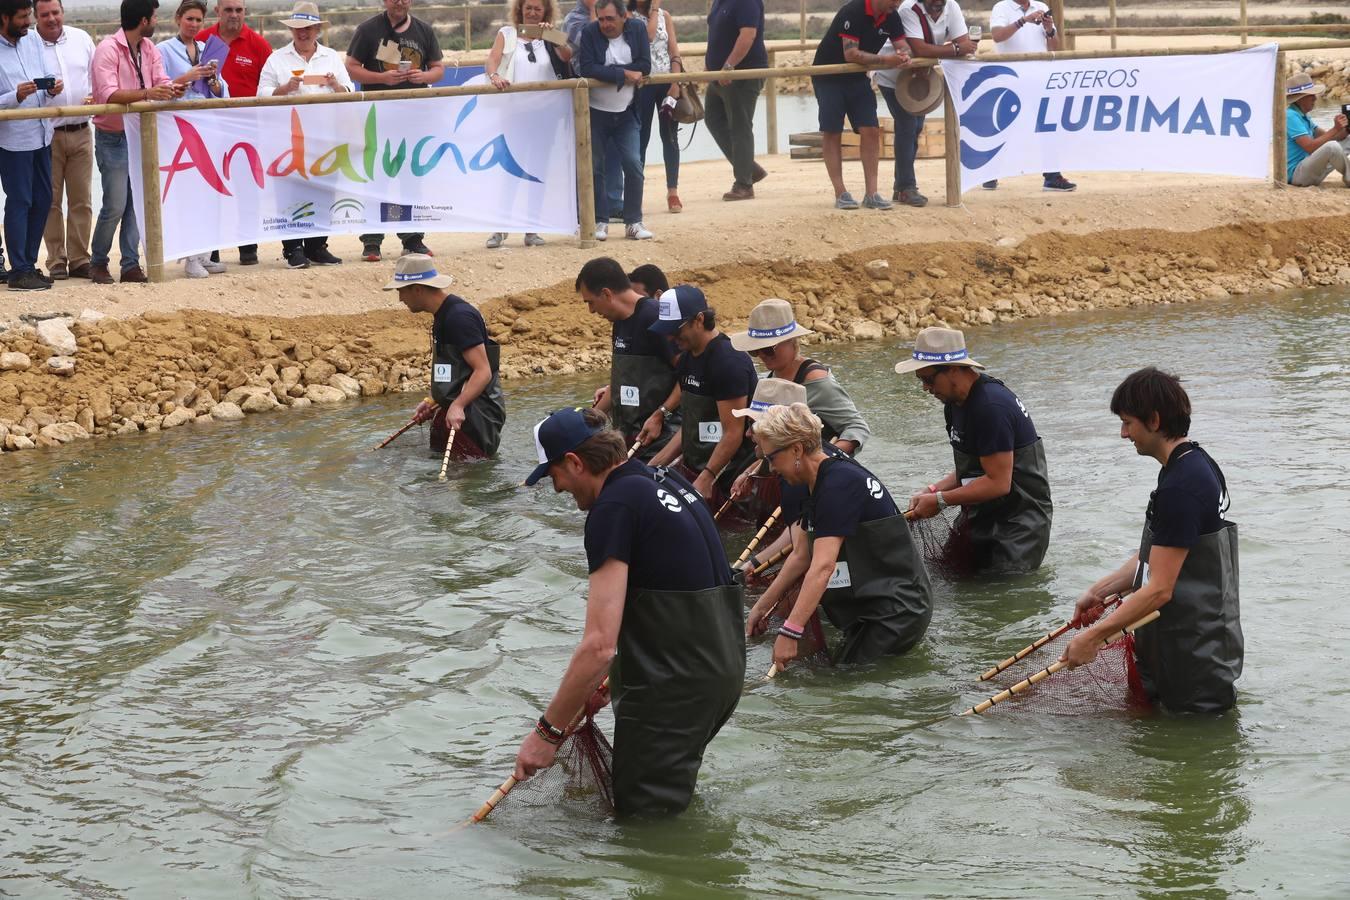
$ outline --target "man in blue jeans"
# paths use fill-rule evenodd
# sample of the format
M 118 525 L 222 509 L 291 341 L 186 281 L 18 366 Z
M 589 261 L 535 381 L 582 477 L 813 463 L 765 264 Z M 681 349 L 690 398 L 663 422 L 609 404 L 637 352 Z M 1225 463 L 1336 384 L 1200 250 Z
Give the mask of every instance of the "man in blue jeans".
M 11 120 L 0 122 L 0 179 L 5 193 L 4 228 L 10 247 L 12 268 L 8 276 L 9 291 L 49 290 L 52 282 L 37 272 L 36 260 L 51 203 L 51 120 Z M 33 20 L 32 0 L 0 0 L 0 109 L 40 108 L 43 98 L 58 95 L 64 87 L 60 79 L 45 80 L 49 70 L 41 39 L 29 30 Z M 40 86 L 34 79 L 43 79 Z
M 640 153 L 640 127 L 635 105 L 637 84 L 650 72 L 650 47 L 646 27 L 643 23 L 629 18 L 621 0 L 595 0 L 596 20 L 586 25 L 581 36 L 578 71 L 582 77 L 615 84 L 614 90 L 602 86 L 590 91 L 592 158 L 596 220 L 595 240 L 607 240 L 609 216 L 605 177 L 607 141 L 612 141 L 620 156 L 624 177 L 623 215 L 626 238 L 640 240 L 654 237 L 642 223 L 643 163 Z

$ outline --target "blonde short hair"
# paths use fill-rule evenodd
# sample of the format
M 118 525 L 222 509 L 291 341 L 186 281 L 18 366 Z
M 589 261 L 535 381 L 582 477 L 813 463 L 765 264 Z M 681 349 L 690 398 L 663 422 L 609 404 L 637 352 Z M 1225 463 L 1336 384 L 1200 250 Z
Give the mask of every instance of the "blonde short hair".
M 774 449 L 779 449 L 795 443 L 802 444 L 804 451 L 809 453 L 819 449 L 821 445 L 822 421 L 803 403 L 798 402 L 790 405 L 776 405 L 761 413 L 754 423 L 754 429 L 762 445 L 766 443 Z

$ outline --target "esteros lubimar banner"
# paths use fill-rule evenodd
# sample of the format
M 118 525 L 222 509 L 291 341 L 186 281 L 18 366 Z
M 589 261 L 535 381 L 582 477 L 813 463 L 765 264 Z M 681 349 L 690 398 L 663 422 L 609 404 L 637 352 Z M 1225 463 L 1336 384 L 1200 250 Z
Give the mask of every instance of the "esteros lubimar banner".
M 330 234 L 388 232 L 508 232 L 577 233 L 575 146 L 571 91 L 557 90 L 494 96 L 489 95 L 156 113 L 164 256 L 167 260 L 224 247 Z M 144 223 L 138 116 L 127 115 L 126 124 L 136 208 Z
M 1269 174 L 1274 73 L 1277 47 L 1271 44 L 1226 54 L 1097 59 L 999 62 L 997 55 L 970 60 L 944 60 L 940 65 L 960 123 L 961 188 L 963 192 L 987 181 L 1021 174 L 1105 170 L 1207 173 L 1262 178 Z

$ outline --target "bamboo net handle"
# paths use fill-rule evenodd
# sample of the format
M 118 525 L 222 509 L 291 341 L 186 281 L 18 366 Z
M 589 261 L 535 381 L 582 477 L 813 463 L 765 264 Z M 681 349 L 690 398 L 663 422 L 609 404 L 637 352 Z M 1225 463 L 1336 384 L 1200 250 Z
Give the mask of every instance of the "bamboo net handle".
M 716 512 L 713 517 L 714 522 L 718 521 L 720 518 L 733 503 L 732 499 L 728 498 L 724 503 Z
M 512 790 L 520 782 L 512 775 L 505 780 L 470 818 L 469 823 L 477 823 L 483 821 Z M 585 713 L 589 700 L 576 714 L 572 719 L 566 731 L 569 736 L 579 725 Z M 608 688 L 610 678 L 606 676 L 594 693 L 599 694 Z
M 791 543 L 778 551 L 771 557 L 767 560 L 762 562 L 752 573 L 756 575 L 760 574 L 787 557 L 791 552 L 792 548 Z
M 373 449 L 376 450 L 382 449 L 394 441 L 394 440 L 419 423 L 418 419 L 415 417 L 406 424 L 400 428 Z
M 764 678 L 765 682 L 772 680 L 782 670 L 776 662 L 773 662 L 770 667 Z
M 451 455 L 456 429 L 452 428 L 450 431 L 438 479 L 439 481 L 443 482 L 447 481 L 447 473 Z
M 979 676 L 978 680 L 985 681 L 1010 667 L 1037 650 L 1066 633 L 1073 627 L 1073 619 L 1038 639 L 1012 656 L 997 664 Z M 1119 593 L 1108 598 L 1104 602 L 1104 606 L 1109 607 L 1119 603 L 1122 597 Z
M 754 552 L 767 532 L 774 524 L 782 511 L 781 506 L 775 508 L 763 525 L 752 539 L 733 565 L 733 570 L 739 569 Z
M 634 442 L 628 451 L 627 456 L 628 459 L 632 459 L 633 457 L 641 447 L 644 444 L 639 436 Z
M 964 711 L 960 715 L 982 714 L 994 706 L 1005 701 L 1067 667 L 1067 663 L 1057 660 L 1055 663 L 1024 680 L 978 704 Z M 1155 610 L 1145 616 L 1102 640 L 1099 646 L 1103 647 L 1119 639 L 1126 633 L 1131 633 L 1159 617 L 1159 612 Z

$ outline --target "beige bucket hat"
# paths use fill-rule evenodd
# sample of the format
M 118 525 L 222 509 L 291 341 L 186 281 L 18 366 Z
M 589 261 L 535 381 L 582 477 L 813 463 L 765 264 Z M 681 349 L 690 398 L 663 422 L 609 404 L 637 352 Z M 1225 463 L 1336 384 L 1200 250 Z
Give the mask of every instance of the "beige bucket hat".
M 902 374 L 912 372 L 929 366 L 946 365 L 970 366 L 979 369 L 986 367 L 969 356 L 967 351 L 963 331 L 939 327 L 926 327 L 918 333 L 911 359 L 895 364 L 895 373 Z
M 397 259 L 393 279 L 382 288 L 386 291 L 423 284 L 439 289 L 447 289 L 455 282 L 452 276 L 439 274 L 431 257 L 424 254 L 407 254 Z
M 808 402 L 804 385 L 776 377 L 768 377 L 759 380 L 748 408 L 734 410 L 733 415 L 740 417 L 749 417 L 753 420 L 757 420 L 759 416 L 773 406 Z
M 750 313 L 747 331 L 729 334 L 732 345 L 738 350 L 749 352 L 773 346 L 787 340 L 815 333 L 796 321 L 792 306 L 788 301 L 776 298 L 769 298 L 760 302 Z
M 299 0 L 294 4 L 293 9 L 289 15 L 280 19 L 280 23 L 290 28 L 302 28 L 314 25 L 321 25 L 328 24 L 320 16 L 317 4 L 306 0 Z
M 1318 96 L 1327 90 L 1325 85 L 1315 83 L 1306 73 L 1300 73 L 1289 76 L 1286 80 L 1285 84 L 1286 104 L 1292 103 L 1305 95 Z
M 942 103 L 944 92 L 944 78 L 934 66 L 912 69 L 903 69 L 899 73 L 895 90 L 896 97 L 902 109 L 913 115 L 926 115 Z

